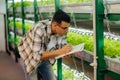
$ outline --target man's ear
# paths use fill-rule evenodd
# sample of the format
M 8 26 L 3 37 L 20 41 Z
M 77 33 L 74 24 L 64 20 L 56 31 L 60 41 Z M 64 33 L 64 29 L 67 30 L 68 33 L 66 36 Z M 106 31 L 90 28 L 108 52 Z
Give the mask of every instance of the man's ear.
M 52 22 L 52 29 L 53 33 L 56 33 L 56 25 L 58 25 L 54 22 Z
M 58 24 L 57 22 L 53 22 L 53 26 L 55 27 L 59 25 Z

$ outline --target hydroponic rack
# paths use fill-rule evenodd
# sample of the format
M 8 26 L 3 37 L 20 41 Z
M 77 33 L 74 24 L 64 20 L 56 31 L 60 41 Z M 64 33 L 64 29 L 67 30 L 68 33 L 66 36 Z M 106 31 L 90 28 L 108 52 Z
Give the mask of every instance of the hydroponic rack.
M 22 6 L 17 8 L 15 8 L 14 4 L 15 6 L 14 0 L 12 0 L 12 4 L 13 6 L 12 8 L 8 8 L 8 0 L 6 0 L 7 20 L 7 26 L 9 23 L 9 17 L 7 16 L 13 16 L 14 28 L 14 30 L 13 30 L 15 34 L 14 35 L 14 47 L 13 49 L 15 50 L 16 62 L 19 57 L 19 55 L 17 51 L 16 38 L 17 33 L 16 30 L 16 17 L 21 17 L 22 19 L 22 34 L 24 35 L 26 30 L 25 29 L 25 21 L 24 21 L 26 16 L 31 16 L 35 23 L 36 21 L 37 23 L 38 19 L 39 16 L 37 16 L 41 14 L 37 12 L 39 11 L 44 14 L 47 13 L 53 13 L 60 8 L 68 12 L 68 14 L 75 13 L 75 14 L 80 16 L 78 17 L 86 21 L 86 19 L 90 21 L 92 20 L 92 15 L 91 17 L 93 7 L 92 3 L 84 3 L 76 4 L 78 3 L 70 4 L 60 5 L 60 1 L 59 0 L 55 0 L 55 6 L 53 5 L 49 5 L 43 6 L 38 7 L 37 0 L 34 0 L 34 7 L 24 7 L 24 1 L 22 0 L 21 1 Z M 104 77 L 105 74 L 108 74 L 116 79 L 120 80 L 119 65 L 117 62 L 112 61 L 108 58 L 104 57 L 104 53 L 103 49 L 104 43 L 103 37 L 104 27 L 104 19 L 106 18 L 104 12 L 103 0 L 95 0 L 96 8 L 96 14 L 95 12 L 96 18 L 96 24 L 95 31 L 94 35 L 96 32 L 95 38 L 96 36 L 95 44 L 96 42 L 96 48 L 95 53 L 97 53 L 97 58 L 98 56 L 97 63 L 98 63 L 97 67 L 97 75 L 96 79 L 98 80 L 102 80 L 106 79 Z M 120 2 L 118 1 L 114 2 L 109 2 L 106 4 L 111 6 L 110 10 L 107 14 L 107 16 L 111 21 L 113 20 L 117 21 L 120 20 L 120 13 L 119 5 L 115 6 L 113 5 L 115 4 L 119 4 Z M 58 80 L 62 80 L 62 69 L 61 65 L 62 59 L 58 60 L 58 70 L 59 68 L 58 75 Z M 92 61 L 93 63 L 93 55 L 92 55 L 85 51 L 85 55 L 89 55 L 83 59 L 87 62 L 90 64 Z M 11 43 L 9 39 L 10 39 L 10 34 L 9 30 L 10 30 L 8 26 L 8 45 L 9 47 Z M 79 9 L 80 6 L 88 6 L 88 8 L 87 10 L 83 9 Z M 108 64 L 109 63 L 110 63 L 113 62 L 113 65 L 119 66 L 118 67 L 116 71 L 115 67 L 111 66 L 111 64 Z M 79 56 L 75 56 L 76 58 L 80 58 Z M 105 64 L 106 60 L 108 62 L 107 64 L 106 66 L 106 62 Z M 106 67 L 108 65 L 109 66 L 108 68 Z M 115 9 L 118 8 L 117 10 Z M 9 10 L 9 14 L 8 12 Z M 27 13 L 28 15 L 26 15 Z M 29 11 L 29 14 L 28 13 Z

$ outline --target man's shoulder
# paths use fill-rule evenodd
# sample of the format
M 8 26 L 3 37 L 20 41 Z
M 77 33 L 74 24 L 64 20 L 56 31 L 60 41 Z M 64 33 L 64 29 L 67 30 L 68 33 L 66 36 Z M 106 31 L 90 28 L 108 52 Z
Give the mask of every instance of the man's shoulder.
M 40 28 L 44 28 L 50 24 L 48 23 L 52 22 L 48 19 L 44 20 L 42 20 L 37 22 L 35 25 L 35 26 L 39 26 Z
M 44 20 L 42 20 L 37 23 L 47 24 L 46 25 L 50 22 L 52 22 L 48 19 Z

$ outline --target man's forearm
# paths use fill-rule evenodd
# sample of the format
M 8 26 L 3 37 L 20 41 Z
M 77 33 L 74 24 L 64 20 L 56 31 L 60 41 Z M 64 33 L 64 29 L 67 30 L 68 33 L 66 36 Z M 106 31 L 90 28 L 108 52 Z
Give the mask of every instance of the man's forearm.
M 47 52 L 43 52 L 43 54 L 41 58 L 41 60 L 45 60 L 56 57 L 57 56 L 63 54 L 63 51 L 61 49 L 57 49 L 59 50 L 56 50 L 48 52 L 46 51 Z

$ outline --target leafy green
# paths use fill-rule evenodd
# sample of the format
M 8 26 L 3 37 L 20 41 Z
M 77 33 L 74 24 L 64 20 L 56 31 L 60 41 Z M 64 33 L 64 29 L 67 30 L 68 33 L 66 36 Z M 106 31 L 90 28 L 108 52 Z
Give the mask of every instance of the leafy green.
M 76 72 L 75 74 L 75 70 L 71 70 L 71 69 L 66 67 L 62 67 L 62 71 L 63 73 L 62 74 L 63 80 L 77 80 L 75 79 L 80 80 L 84 80 L 80 78 L 82 78 L 82 76 L 75 76 Z M 55 63 L 53 67 L 54 72 L 57 73 L 57 64 Z
M 87 2 L 91 2 L 93 0 L 60 0 L 60 4 L 65 4 L 76 3 Z M 49 0 L 45 1 L 43 0 L 39 0 L 41 1 L 37 1 L 38 6 L 44 5 L 53 4 L 54 6 L 55 0 Z M 24 1 L 23 4 L 24 2 L 24 7 L 29 6 L 33 6 L 34 2 L 28 1 Z M 21 6 L 21 2 L 16 2 L 14 5 L 15 9 L 16 8 Z M 13 7 L 12 2 L 10 6 L 11 7 Z
M 29 6 L 33 6 L 33 2 L 27 1 L 22 2 L 24 3 L 24 7 Z M 16 2 L 14 5 L 15 9 L 16 8 L 21 6 L 21 2 Z M 13 4 L 11 3 L 10 7 L 13 7 Z
M 17 46 L 19 42 L 20 44 L 21 38 L 17 36 L 16 39 L 16 43 L 15 40 L 14 36 L 11 36 L 10 38 L 10 42 L 14 44 L 17 44 Z
M 113 40 L 111 39 L 106 39 L 105 37 L 104 42 L 105 45 L 104 46 L 104 51 L 107 56 L 113 57 L 120 56 L 120 41 Z
M 82 43 L 86 44 L 85 45 L 84 49 L 85 47 L 85 49 L 93 52 L 93 37 L 91 36 L 84 35 L 71 32 L 70 31 L 67 35 L 67 41 L 69 44 L 76 45 Z
M 25 22 L 25 30 L 27 31 L 32 27 L 32 23 L 29 23 Z M 15 29 L 22 29 L 22 22 L 20 21 L 16 21 L 16 26 L 17 28 Z M 14 22 L 12 21 L 10 21 L 9 26 L 12 27 L 14 26 Z
M 82 43 L 86 44 L 85 45 L 85 50 L 87 50 L 93 52 L 93 47 L 94 49 L 93 44 L 94 44 L 93 37 L 93 36 L 84 35 L 71 32 L 70 31 L 67 35 L 67 41 L 69 44 L 76 45 Z M 110 56 L 108 57 L 113 57 L 120 56 L 120 41 L 118 41 L 110 39 L 105 38 L 104 41 L 104 51 L 105 55 Z

